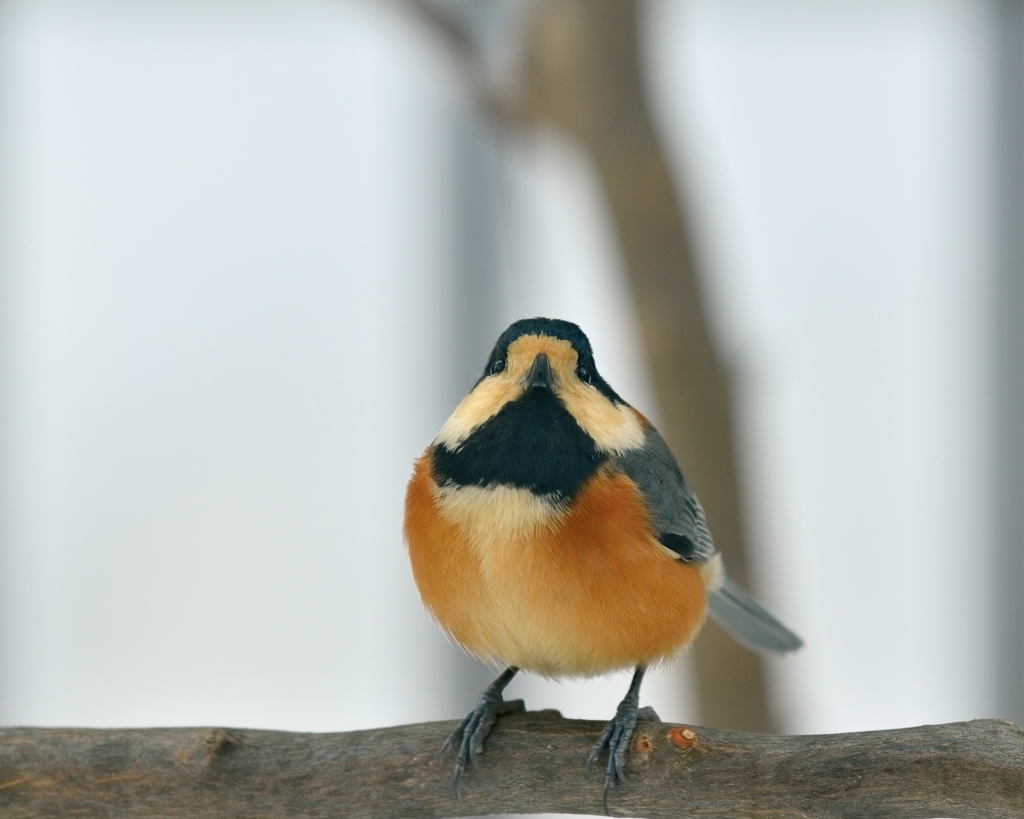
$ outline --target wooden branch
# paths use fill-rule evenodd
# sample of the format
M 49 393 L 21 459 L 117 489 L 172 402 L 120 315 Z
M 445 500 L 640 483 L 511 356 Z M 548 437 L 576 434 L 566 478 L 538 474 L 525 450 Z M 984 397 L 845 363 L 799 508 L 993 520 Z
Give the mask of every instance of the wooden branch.
M 495 813 L 601 813 L 601 770 L 584 771 L 584 761 L 602 723 L 562 719 L 556 712 L 531 712 L 502 718 L 491 735 L 479 768 L 466 773 L 462 801 L 452 796 L 452 760 L 437 753 L 453 722 L 430 723 L 348 733 L 314 734 L 215 728 L 168 728 L 137 730 L 38 728 L 0 728 L 0 814 L 7 819 L 34 817 L 449 817 Z M 866 733 L 793 737 L 736 733 L 647 722 L 639 723 L 627 765 L 628 779 L 613 790 L 609 802 L 612 815 L 760 819 L 854 817 L 861 819 L 1007 819 L 1024 815 L 1024 731 L 1007 721 L 979 721 Z

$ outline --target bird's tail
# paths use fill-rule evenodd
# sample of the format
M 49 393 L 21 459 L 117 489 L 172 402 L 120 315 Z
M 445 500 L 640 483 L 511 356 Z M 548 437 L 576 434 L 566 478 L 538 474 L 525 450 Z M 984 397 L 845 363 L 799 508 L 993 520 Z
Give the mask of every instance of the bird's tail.
M 712 619 L 742 645 L 754 651 L 783 653 L 796 650 L 803 645 L 803 641 L 748 595 L 740 586 L 725 578 L 720 587 L 709 592 L 709 613 Z

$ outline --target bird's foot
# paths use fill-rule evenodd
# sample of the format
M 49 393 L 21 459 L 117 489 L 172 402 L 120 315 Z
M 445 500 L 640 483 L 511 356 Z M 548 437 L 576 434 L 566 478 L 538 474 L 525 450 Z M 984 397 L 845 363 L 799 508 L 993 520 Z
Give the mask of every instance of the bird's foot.
M 608 722 L 592 749 L 587 762 L 587 770 L 598 760 L 603 750 L 608 749 L 608 762 L 605 770 L 603 792 L 603 804 L 606 815 L 610 815 L 608 808 L 608 795 L 617 780 L 624 780 L 625 757 L 638 719 L 658 722 L 662 721 L 652 707 L 638 708 L 638 693 L 631 690 L 619 705 L 615 717 Z
M 457 728 L 449 735 L 441 750 L 442 755 L 451 748 L 458 747 L 453 785 L 457 797 L 461 798 L 460 781 L 468 763 L 476 767 L 478 759 L 483 750 L 483 744 L 499 717 L 511 713 L 525 712 L 525 702 L 521 699 L 505 701 L 502 696 L 503 685 L 499 685 L 500 679 L 483 692 L 475 708 L 462 720 Z

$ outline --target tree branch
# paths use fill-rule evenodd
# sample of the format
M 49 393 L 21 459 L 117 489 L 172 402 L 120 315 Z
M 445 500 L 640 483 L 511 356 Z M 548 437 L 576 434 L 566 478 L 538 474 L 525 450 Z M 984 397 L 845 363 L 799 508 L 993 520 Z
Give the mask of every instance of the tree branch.
M 315 734 L 211 728 L 171 728 L 136 730 L 37 728 L 0 728 L 0 814 L 7 818 L 112 816 L 125 817 L 448 817 L 496 813 L 601 813 L 601 770 L 584 771 L 584 762 L 601 723 L 563 719 L 552 711 L 502 717 L 490 738 L 479 768 L 466 774 L 462 801 L 452 796 L 452 759 L 439 757 L 438 748 L 455 723 L 440 722 L 347 733 Z M 808 817 L 1008 819 L 1024 812 L 1024 731 L 1007 721 L 980 721 L 865 733 L 793 737 L 737 733 L 645 722 L 638 724 L 627 767 L 628 779 L 613 790 L 609 802 L 612 815 L 769 819 Z

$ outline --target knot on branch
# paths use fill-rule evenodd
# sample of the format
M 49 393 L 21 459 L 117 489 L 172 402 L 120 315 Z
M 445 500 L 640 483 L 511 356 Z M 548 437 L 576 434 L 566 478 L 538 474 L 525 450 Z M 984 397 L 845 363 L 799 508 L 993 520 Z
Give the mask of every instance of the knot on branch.
M 240 739 L 230 732 L 222 728 L 215 728 L 210 731 L 205 740 L 205 746 L 208 760 L 212 761 L 216 758 L 230 751 L 240 744 Z

